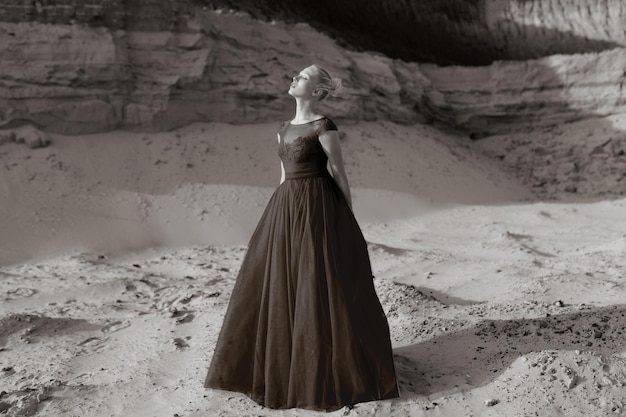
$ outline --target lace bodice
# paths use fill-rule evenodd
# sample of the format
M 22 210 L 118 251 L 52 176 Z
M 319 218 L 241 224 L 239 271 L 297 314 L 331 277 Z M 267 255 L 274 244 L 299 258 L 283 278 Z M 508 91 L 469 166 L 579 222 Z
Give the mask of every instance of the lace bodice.
M 325 131 L 337 130 L 336 125 L 329 119 L 323 116 L 323 118 L 304 124 L 295 125 L 288 122 L 281 123 L 279 134 L 280 140 L 278 147 L 278 154 L 285 166 L 287 173 L 298 164 L 313 164 L 326 167 L 327 157 L 319 140 L 319 135 Z

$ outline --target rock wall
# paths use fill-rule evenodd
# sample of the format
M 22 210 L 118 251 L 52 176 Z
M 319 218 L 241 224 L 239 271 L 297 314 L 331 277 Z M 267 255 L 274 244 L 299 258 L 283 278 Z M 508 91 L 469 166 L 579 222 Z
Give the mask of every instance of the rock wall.
M 0 117 L 3 125 L 20 124 L 28 120 L 47 130 L 66 133 L 92 132 L 110 129 L 118 124 L 119 112 L 131 87 L 131 75 L 125 63 L 127 59 L 123 49 L 119 48 L 115 35 L 110 30 L 103 28 L 91 28 L 73 25 L 50 25 L 35 23 L 23 23 L 19 24 L 3 23 L 0 27 L 0 44 L 4 45 L 0 52 Z
M 557 54 L 572 54 L 597 51 L 626 46 L 626 33 L 624 29 L 626 22 L 626 3 L 621 0 L 483 0 L 480 4 L 482 16 L 481 23 L 487 27 L 490 39 L 501 48 L 501 52 L 493 55 L 496 60 L 511 59 L 528 59 Z
M 200 0 L 29 0 L 0 0 L 0 21 L 14 23 L 33 22 L 59 24 L 81 23 L 91 26 L 130 31 L 176 31 L 195 10 L 202 7 L 211 9 L 222 8 L 240 10 L 267 21 L 308 22 L 316 28 L 356 50 L 373 50 L 381 52 L 390 57 L 412 62 L 429 62 L 444 65 L 486 65 L 498 60 L 523 60 L 558 54 L 597 52 L 626 45 L 626 3 L 620 0 L 369 0 L 365 3 L 359 0 Z
M 626 3 L 622 0 L 367 0 L 269 0 L 196 0 L 201 3 L 244 10 L 256 16 L 270 20 L 305 21 L 358 50 L 376 50 L 394 58 L 415 62 L 428 62 L 443 65 L 486 65 L 501 60 L 519 60 L 534 59 L 550 55 L 595 52 L 626 45 Z
M 0 117 L 3 126 L 32 122 L 45 130 L 69 134 L 101 131 L 119 127 L 152 130 L 169 129 L 196 121 L 215 121 L 242 123 L 275 120 L 288 117 L 293 109 L 292 99 L 286 94 L 292 76 L 309 63 L 318 62 L 345 79 L 345 98 L 328 103 L 328 110 L 341 117 L 369 120 L 382 119 L 410 123 L 422 117 L 416 109 L 422 97 L 422 87 L 429 83 L 419 72 L 416 64 L 405 64 L 380 56 L 346 51 L 330 38 L 321 34 L 305 24 L 261 23 L 242 13 L 220 13 L 206 10 L 189 17 L 174 31 L 128 31 L 74 24 L 0 23 L 0 43 L 5 46 L 0 52 Z
M 556 55 L 535 60 L 521 61 L 501 61 L 484 67 L 440 67 L 433 65 L 420 65 L 420 70 L 432 83 L 433 89 L 424 93 L 433 118 L 470 133 L 475 139 L 497 133 L 530 131 L 588 118 L 626 113 L 626 49 L 617 48 L 606 52 L 568 55 Z
M 130 1 L 122 0 L 0 0 L 0 21 L 12 23 L 34 22 L 56 24 L 81 24 L 96 27 L 105 27 L 112 29 L 157 31 L 175 29 L 185 16 L 193 12 L 194 6 L 187 0 L 170 1 L 162 0 L 134 0 Z
M 365 120 L 389 120 L 402 123 L 437 121 L 472 132 L 476 137 L 498 132 L 514 131 L 591 116 L 624 112 L 624 72 L 626 57 L 623 47 L 596 53 L 554 56 L 528 61 L 500 61 L 481 67 L 442 66 L 406 62 L 389 58 L 379 54 L 346 50 L 335 41 L 306 24 L 262 22 L 245 13 L 223 12 L 178 5 L 162 11 L 157 0 L 143 0 L 145 21 L 116 25 L 50 24 L 37 21 L 0 24 L 0 124 L 5 126 L 32 123 L 47 131 L 75 134 L 121 128 L 152 130 L 169 129 L 196 121 L 213 121 L 245 123 L 284 119 L 292 115 L 293 101 L 286 93 L 292 75 L 312 62 L 321 64 L 343 79 L 346 86 L 343 98 L 326 101 L 323 110 L 338 117 Z M 140 14 L 132 12 L 133 19 L 140 20 Z
M 83 1 L 73 0 L 59 0 L 51 1 L 41 0 L 37 1 L 11 0 L 0 0 L 0 21 L 7 22 L 34 22 L 60 24 L 82 23 L 100 26 L 104 25 L 111 28 L 121 28 L 125 25 L 127 13 L 123 0 L 87 0 Z

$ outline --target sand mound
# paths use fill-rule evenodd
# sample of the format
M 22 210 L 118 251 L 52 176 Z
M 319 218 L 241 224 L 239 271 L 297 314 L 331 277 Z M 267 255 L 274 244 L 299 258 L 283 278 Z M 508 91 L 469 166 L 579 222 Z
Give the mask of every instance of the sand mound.
M 276 412 L 258 406 L 240 394 L 203 389 L 202 383 L 249 235 L 278 180 L 280 173 L 275 153 L 275 124 L 252 125 L 196 124 L 173 132 L 154 134 L 119 132 L 79 137 L 52 136 L 49 147 L 34 149 L 12 142 L 0 146 L 0 231 L 0 356 L 3 391 L 0 395 L 0 412 L 12 416 L 233 416 L 252 415 L 311 416 L 320 414 L 296 409 Z M 625 200 L 586 202 L 535 202 L 527 190 L 477 150 L 477 143 L 424 126 L 343 122 L 343 149 L 355 196 L 355 210 L 369 244 L 377 291 L 389 320 L 401 393 L 398 399 L 358 405 L 346 413 L 356 416 L 591 416 L 624 415 L 626 375 L 625 258 Z
M 301 410 L 274 412 L 262 408 L 238 394 L 203 389 L 201 385 L 243 254 L 246 246 L 207 246 L 175 250 L 150 250 L 114 258 L 90 253 L 4 268 L 1 330 L 5 338 L 0 343 L 6 392 L 0 402 L 13 415 L 68 415 L 79 411 L 84 416 L 119 415 L 145 416 L 178 414 L 198 417 L 209 414 L 227 416 L 252 415 L 319 415 Z M 603 416 L 623 413 L 623 388 L 626 383 L 626 353 L 622 351 L 626 335 L 624 306 L 606 306 L 530 300 L 516 303 L 471 302 L 429 294 L 427 289 L 393 282 L 394 276 L 388 272 L 400 258 L 412 256 L 378 245 L 370 246 L 376 277 L 375 284 L 390 322 L 401 392 L 398 400 L 357 405 L 349 414 L 359 416 L 382 415 L 400 416 L 531 415 Z M 35 294 L 24 290 L 35 287 L 39 289 Z
M 32 150 L 20 144 L 8 143 L 0 147 L 0 153 L 5 169 L 0 172 L 0 185 L 3 191 L 0 203 L 0 264 L 87 249 L 120 252 L 158 245 L 217 244 L 246 243 L 256 222 L 280 177 L 279 163 L 275 152 L 276 124 L 237 126 L 222 124 L 197 124 L 172 132 L 153 134 L 118 132 L 77 137 L 52 136 L 52 144 L 48 147 Z M 347 170 L 355 192 L 355 212 L 362 222 L 379 221 L 412 216 L 431 209 L 431 205 L 481 203 L 516 200 L 530 195 L 515 180 L 490 166 L 489 160 L 471 149 L 469 141 L 455 134 L 443 135 L 435 129 L 422 126 L 407 127 L 386 123 L 346 123 L 341 126 L 345 133 L 344 148 Z

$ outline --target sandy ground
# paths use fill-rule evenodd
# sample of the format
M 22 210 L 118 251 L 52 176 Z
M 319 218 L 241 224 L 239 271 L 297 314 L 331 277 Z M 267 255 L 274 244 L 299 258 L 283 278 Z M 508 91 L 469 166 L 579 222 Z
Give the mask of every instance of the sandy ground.
M 312 416 L 321 414 L 304 410 L 275 411 L 260 407 L 241 394 L 203 389 L 202 384 L 248 238 L 281 174 L 275 152 L 275 124 L 252 125 L 194 124 L 173 132 L 154 134 L 119 132 L 78 137 L 52 136 L 51 146 L 33 150 L 16 143 L 0 145 L 0 412 L 10 416 Z M 568 168 L 549 167 L 558 180 L 538 192 L 530 179 L 514 169 L 502 155 L 503 149 L 517 157 L 519 135 L 473 142 L 457 134 L 425 126 L 339 121 L 348 175 L 352 183 L 356 214 L 368 242 L 378 293 L 390 323 L 401 393 L 399 399 L 361 404 L 329 415 L 381 416 L 626 416 L 626 257 L 626 198 L 608 193 L 602 199 L 560 193 L 558 182 L 570 180 Z M 561 126 L 553 150 L 563 157 L 562 147 L 585 146 L 592 121 Z M 626 131 L 623 119 L 606 119 L 613 128 L 599 135 Z M 607 178 L 590 173 L 585 184 L 606 185 Z M 555 132 L 543 132 L 534 138 L 548 142 Z

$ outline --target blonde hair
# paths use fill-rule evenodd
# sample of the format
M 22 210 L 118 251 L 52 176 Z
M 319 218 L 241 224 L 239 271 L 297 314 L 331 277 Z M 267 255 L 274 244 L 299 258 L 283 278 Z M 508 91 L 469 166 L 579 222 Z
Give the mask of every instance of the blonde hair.
M 341 79 L 333 78 L 328 71 L 321 67 L 316 64 L 314 64 L 311 66 L 317 70 L 319 83 L 318 82 L 317 88 L 321 91 L 320 98 L 320 102 L 329 96 L 333 97 L 337 97 L 342 88 L 342 83 Z

